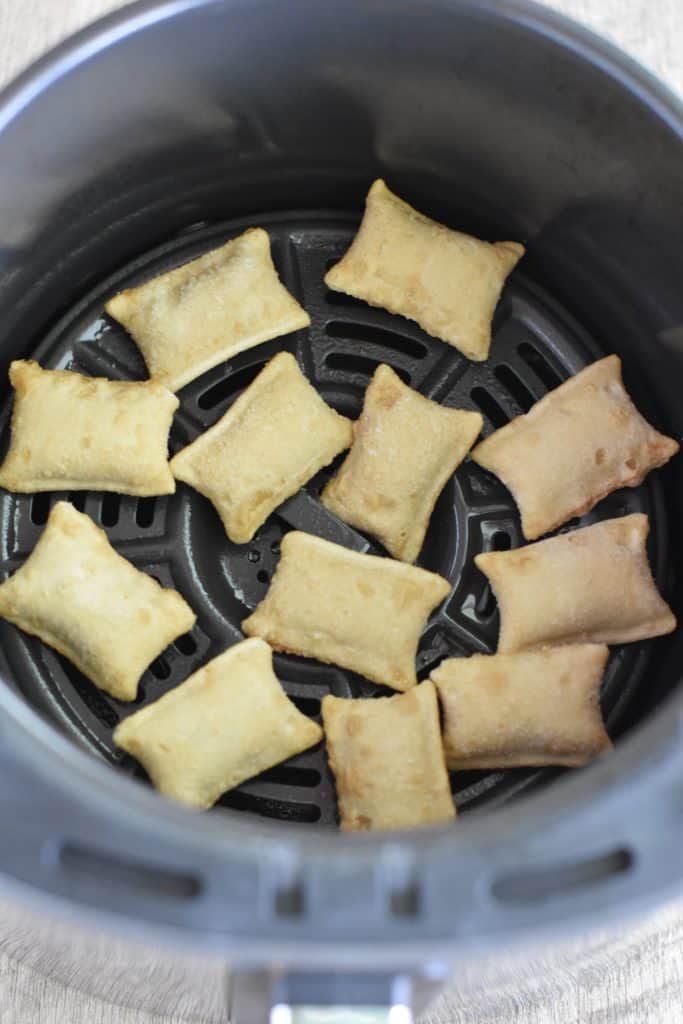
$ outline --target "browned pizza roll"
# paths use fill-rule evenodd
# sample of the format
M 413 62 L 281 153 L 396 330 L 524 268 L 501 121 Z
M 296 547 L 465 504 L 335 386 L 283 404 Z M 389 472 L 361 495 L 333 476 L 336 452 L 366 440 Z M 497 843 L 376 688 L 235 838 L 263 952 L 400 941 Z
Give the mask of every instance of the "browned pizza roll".
M 284 692 L 272 669 L 272 653 L 268 645 L 257 639 L 242 641 L 210 661 L 180 685 L 156 701 L 125 719 L 114 732 L 115 742 L 142 763 L 156 788 L 166 796 L 194 807 L 207 808 L 222 794 L 250 778 L 319 742 L 323 735 L 322 729 L 297 709 Z
M 377 369 L 366 392 L 362 414 L 355 425 L 353 445 L 341 468 L 324 490 L 321 499 L 328 509 L 350 524 L 375 536 L 393 556 L 408 562 L 414 562 L 420 551 L 435 503 L 446 482 L 466 455 L 481 430 L 483 419 L 479 413 L 446 408 L 424 397 L 403 383 L 390 367 L 381 364 Z
M 271 259 L 269 236 L 262 228 L 252 228 L 218 248 L 137 287 L 125 290 L 108 301 L 105 310 L 129 331 L 142 353 L 151 378 L 175 391 L 218 364 L 251 347 L 309 325 L 309 316 L 281 283 Z
M 35 635 L 66 657 L 100 689 L 123 701 L 135 699 L 140 677 L 149 664 L 176 638 L 193 627 L 196 617 L 179 593 L 162 587 L 151 577 L 136 568 L 112 548 L 104 531 L 66 502 L 58 502 L 52 510 L 46 526 L 36 546 L 23 565 L 6 581 L 0 585 L 0 615 L 28 633 Z
M 472 451 L 472 459 L 499 477 L 512 493 L 520 510 L 524 536 L 531 540 L 590 510 L 601 499 L 618 488 L 639 485 L 651 470 L 666 463 L 679 449 L 678 442 L 657 432 L 638 412 L 623 385 L 619 357 L 612 355 L 592 364 L 541 399 L 526 415 L 517 418 L 489 436 Z
M 236 543 L 247 543 L 270 513 L 352 442 L 352 423 L 328 406 L 301 372 L 294 356 L 282 351 L 271 360 L 219 421 L 173 458 L 170 465 L 176 478 L 189 484 L 212 501 L 231 540 Z
M 475 557 L 476 564 L 488 577 L 499 605 L 501 621 L 498 652 L 511 652 L 551 645 L 591 642 L 613 644 L 638 640 L 671 632 L 676 626 L 675 617 L 658 592 L 649 567 L 645 546 L 649 528 L 647 515 L 635 514 L 599 523 L 511 551 L 482 553 Z
M 480 361 L 487 359 L 491 341 L 491 322 L 505 279 L 524 253 L 524 246 L 515 242 L 498 242 L 491 244 L 448 228 L 420 213 L 390 191 L 382 180 L 376 180 L 369 190 L 363 220 L 353 243 L 343 258 L 326 274 L 325 283 L 332 288 L 416 321 L 426 332 L 454 346 L 469 359 Z
M 100 490 L 140 496 L 164 495 L 175 492 L 175 482 L 168 465 L 168 435 L 178 400 L 167 388 L 153 381 L 123 382 L 85 376 L 67 370 L 44 370 L 34 361 L 13 361 L 9 369 L 10 381 L 15 391 L 10 448 L 0 470 L 0 486 L 19 493 L 59 490 Z
M 364 699 L 341 699 L 327 695 L 321 704 L 329 761 L 336 782 L 341 828 L 350 831 L 355 830 L 407 828 L 452 820 L 456 814 L 444 758 L 435 688 L 429 680 L 406 693 L 388 698 Z
M 500 769 L 519 766 L 583 765 L 611 747 L 602 719 L 599 701 L 599 691 L 609 652 L 606 645 L 580 644 L 512 654 L 480 655 L 446 659 L 431 673 L 444 711 L 444 745 L 449 769 Z
M 397 561 L 358 553 L 306 533 L 292 531 L 283 537 L 280 561 L 265 598 L 241 626 L 247 635 L 260 636 L 276 649 L 315 658 L 344 667 L 398 690 L 406 690 L 416 684 L 415 658 L 420 634 L 430 613 L 450 592 L 450 584 L 438 575 Z

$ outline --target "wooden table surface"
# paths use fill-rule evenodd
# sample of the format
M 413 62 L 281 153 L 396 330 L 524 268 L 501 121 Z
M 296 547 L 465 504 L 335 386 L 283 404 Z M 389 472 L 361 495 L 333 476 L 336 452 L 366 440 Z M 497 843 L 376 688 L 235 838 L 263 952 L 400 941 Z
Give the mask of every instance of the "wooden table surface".
M 683 900 L 615 932 L 608 931 L 533 952 L 520 958 L 507 956 L 473 964 L 464 971 L 424 1020 L 425 1024 L 683 1024 Z M 223 1019 L 221 1011 L 193 1005 L 191 995 L 174 996 L 173 1012 L 158 1012 L 164 987 L 172 989 L 168 968 L 155 972 L 153 964 L 137 977 L 132 998 L 130 980 L 119 982 L 118 961 L 112 957 L 110 979 L 87 985 L 88 956 L 95 965 L 96 950 L 85 947 L 83 970 L 72 968 L 66 979 L 55 950 L 32 939 L 32 927 L 20 928 L 0 904 L 0 1024 L 185 1024 L 190 1021 L 212 1024 Z M 683 0 L 551 0 L 550 5 L 593 27 L 625 49 L 676 90 L 683 94 Z M 122 5 L 116 0 L 0 0 L 0 86 L 61 38 L 104 13 Z

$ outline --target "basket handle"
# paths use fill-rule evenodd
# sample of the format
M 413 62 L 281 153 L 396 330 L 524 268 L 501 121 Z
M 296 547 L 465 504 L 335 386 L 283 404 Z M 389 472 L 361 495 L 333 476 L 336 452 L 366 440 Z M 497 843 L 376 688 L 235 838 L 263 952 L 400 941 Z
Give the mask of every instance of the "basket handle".
M 413 1024 L 414 1016 L 438 990 L 441 977 L 427 980 L 420 975 L 405 973 L 354 971 L 345 972 L 327 971 L 278 971 L 270 969 L 236 970 L 230 977 L 229 1000 L 229 1017 L 231 1024 Z

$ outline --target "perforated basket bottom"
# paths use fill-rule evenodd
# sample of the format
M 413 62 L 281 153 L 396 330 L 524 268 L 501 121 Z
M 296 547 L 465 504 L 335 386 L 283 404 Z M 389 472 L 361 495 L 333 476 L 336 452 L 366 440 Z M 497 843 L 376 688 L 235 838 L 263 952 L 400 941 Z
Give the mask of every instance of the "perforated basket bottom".
M 485 435 L 530 407 L 540 396 L 603 353 L 562 308 L 519 272 L 512 275 L 496 312 L 491 359 L 485 364 L 473 364 L 408 321 L 325 289 L 323 274 L 345 251 L 356 227 L 353 219 L 321 213 L 283 215 L 213 226 L 197 225 L 106 281 L 63 318 L 32 356 L 48 367 L 63 367 L 117 379 L 139 379 L 147 376 L 140 355 L 122 328 L 103 315 L 103 303 L 113 292 L 153 276 L 218 245 L 250 225 L 259 223 L 270 233 L 274 261 L 283 280 L 312 316 L 312 328 L 259 346 L 214 369 L 183 389 L 170 438 L 174 453 L 216 421 L 275 353 L 284 348 L 295 353 L 304 372 L 333 407 L 352 418 L 358 415 L 369 379 L 379 362 L 390 364 L 409 385 L 447 406 L 481 410 L 485 419 Z M 141 499 L 96 493 L 13 495 L 0 496 L 2 578 L 19 566 L 33 548 L 54 502 L 65 497 L 103 526 L 116 550 L 164 584 L 177 587 L 199 615 L 195 629 L 174 643 L 143 676 L 137 701 L 128 706 L 104 695 L 52 650 L 3 623 L 1 637 L 16 684 L 25 697 L 91 750 L 124 772 L 142 776 L 141 769 L 112 745 L 112 730 L 126 714 L 157 699 L 215 654 L 242 638 L 238 623 L 263 598 L 278 559 L 281 537 L 292 525 L 317 532 L 314 503 L 300 496 L 270 518 L 248 546 L 232 545 L 210 503 L 182 484 L 171 498 Z M 421 640 L 417 665 L 421 679 L 445 656 L 495 651 L 499 617 L 488 585 L 473 563 L 475 553 L 523 544 L 516 508 L 507 490 L 492 476 L 467 460 L 448 484 L 437 503 L 419 564 L 450 579 L 454 591 L 428 623 Z M 228 793 L 218 805 L 294 822 L 331 825 L 337 820 L 334 788 L 322 744 Z M 275 669 L 287 692 L 303 713 L 318 719 L 324 694 L 371 697 L 390 692 L 351 673 L 292 656 L 275 655 Z M 459 811 L 499 804 L 556 776 L 557 771 L 520 769 L 503 772 L 453 772 L 453 788 Z M 610 732 L 617 734 L 641 685 L 649 645 L 635 644 L 613 651 L 601 697 Z M 663 563 L 662 503 L 654 480 L 639 488 L 613 494 L 580 523 L 641 510 L 651 515 L 653 566 Z M 332 470 L 323 471 L 306 489 L 315 496 Z M 8 444 L 9 401 L 0 422 L 3 443 Z

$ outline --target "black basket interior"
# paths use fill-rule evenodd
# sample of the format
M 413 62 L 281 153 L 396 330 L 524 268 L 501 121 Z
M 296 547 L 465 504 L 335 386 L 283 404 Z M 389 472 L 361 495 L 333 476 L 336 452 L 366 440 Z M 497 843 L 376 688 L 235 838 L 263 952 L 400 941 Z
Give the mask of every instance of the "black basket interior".
M 323 274 L 346 249 L 357 225 L 354 218 L 323 212 L 278 215 L 210 226 L 197 224 L 99 285 L 61 320 L 33 355 L 42 364 L 120 380 L 146 377 L 142 358 L 123 328 L 102 314 L 104 301 L 116 290 L 159 273 L 217 245 L 257 222 L 270 233 L 274 261 L 284 282 L 311 314 L 312 328 L 259 346 L 217 367 L 183 389 L 170 438 L 174 453 L 216 421 L 275 353 L 284 347 L 295 353 L 303 370 L 331 406 L 355 418 L 376 365 L 387 362 L 411 387 L 448 406 L 482 411 L 485 435 L 527 409 L 545 393 L 612 347 L 588 335 L 566 310 L 520 269 L 512 274 L 496 312 L 491 358 L 475 365 L 410 322 L 326 289 Z M 4 649 L 17 686 L 31 703 L 89 749 L 123 772 L 143 777 L 142 768 L 112 745 L 112 730 L 124 716 L 161 696 L 226 646 L 241 639 L 239 623 L 264 596 L 278 560 L 282 534 L 295 526 L 378 554 L 379 546 L 321 513 L 315 497 L 335 466 L 328 468 L 270 518 L 249 545 L 232 545 L 210 503 L 181 483 L 173 497 L 138 499 L 98 493 L 16 495 L 0 494 L 2 578 L 20 565 L 35 545 L 53 503 L 65 497 L 103 526 L 116 549 L 165 585 L 176 586 L 198 614 L 197 626 L 167 649 L 143 675 L 137 700 L 130 706 L 101 693 L 61 656 L 5 623 L 0 626 Z M 439 498 L 418 564 L 448 577 L 454 590 L 424 630 L 417 659 L 421 679 L 444 657 L 496 650 L 498 614 L 491 590 L 472 560 L 477 552 L 523 544 L 518 514 L 511 496 L 496 478 L 466 459 Z M 334 788 L 322 744 L 225 794 L 218 806 L 298 823 L 331 826 L 337 821 Z M 653 643 L 614 647 L 602 690 L 602 705 L 611 736 L 616 738 L 648 712 L 661 696 L 651 668 Z M 285 689 L 302 712 L 318 720 L 324 694 L 370 697 L 391 692 L 351 673 L 305 659 L 277 654 L 274 667 Z M 666 593 L 672 579 L 667 549 L 666 474 L 654 473 L 642 487 L 613 493 L 588 515 L 562 529 L 642 510 L 651 517 L 650 557 L 657 580 Z M 452 772 L 452 785 L 459 812 L 495 806 L 557 777 L 557 770 L 518 769 L 501 772 Z M 0 429 L 7 445 L 11 404 L 8 397 Z

